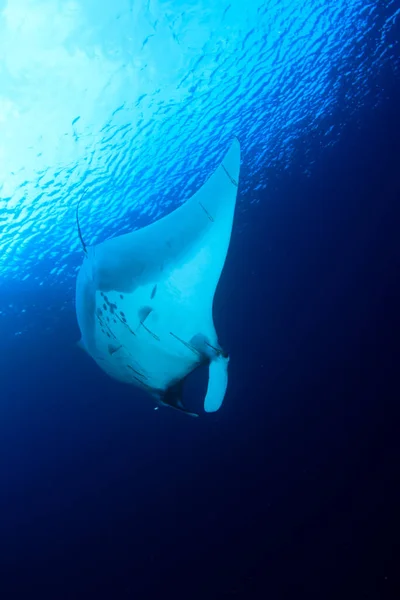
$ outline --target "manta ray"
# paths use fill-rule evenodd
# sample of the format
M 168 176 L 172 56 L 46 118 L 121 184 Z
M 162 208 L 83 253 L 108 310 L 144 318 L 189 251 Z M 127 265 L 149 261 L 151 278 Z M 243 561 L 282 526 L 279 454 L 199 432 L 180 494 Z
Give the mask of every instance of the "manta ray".
M 240 166 L 240 142 L 235 138 L 218 168 L 192 197 L 172 212 L 147 226 L 91 246 L 84 243 L 79 222 L 77 206 L 77 226 L 84 256 L 76 281 L 76 313 L 81 335 L 78 345 L 88 353 L 105 373 L 119 381 L 134 385 L 148 391 L 158 405 L 166 405 L 194 416 L 199 415 L 188 410 L 183 403 L 183 383 L 188 375 L 202 365 L 209 365 L 209 379 L 203 409 L 208 413 L 217 411 L 223 403 L 228 381 L 228 355 L 219 344 L 212 316 L 213 301 L 216 289 L 226 258 L 231 236 L 238 186 Z

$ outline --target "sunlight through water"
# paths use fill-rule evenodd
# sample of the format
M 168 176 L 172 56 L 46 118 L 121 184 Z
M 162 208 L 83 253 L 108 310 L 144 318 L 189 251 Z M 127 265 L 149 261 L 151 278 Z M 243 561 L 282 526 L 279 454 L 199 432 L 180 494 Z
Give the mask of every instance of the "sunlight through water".
M 268 185 L 267 169 L 285 169 L 290 163 L 298 139 L 315 130 L 324 148 L 336 142 L 346 121 L 372 94 L 375 105 L 381 101 L 382 91 L 371 87 L 371 81 L 387 63 L 399 71 L 399 48 L 393 30 L 400 17 L 398 5 L 394 1 L 364 0 L 270 0 L 184 1 L 173 0 L 0 0 L 0 289 L 7 290 L 1 295 L 0 318 L 31 309 L 30 293 L 39 288 L 54 288 L 67 292 L 74 288 L 76 272 L 82 257 L 75 221 L 75 206 L 83 190 L 87 190 L 80 217 L 88 244 L 153 220 L 186 200 L 208 178 L 236 134 L 241 141 L 245 166 L 240 188 L 240 219 L 246 220 L 245 210 Z M 342 121 L 334 113 L 340 104 Z

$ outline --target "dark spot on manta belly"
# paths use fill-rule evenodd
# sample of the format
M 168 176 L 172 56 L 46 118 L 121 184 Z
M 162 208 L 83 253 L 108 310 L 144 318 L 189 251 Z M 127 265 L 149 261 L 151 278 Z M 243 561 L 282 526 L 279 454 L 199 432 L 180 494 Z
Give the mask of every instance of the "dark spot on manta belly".
M 107 311 L 107 305 L 105 304 L 103 304 L 103 307 L 104 311 Z
M 124 297 L 121 293 L 120 295 L 120 299 L 123 299 Z
M 143 306 L 145 307 L 140 308 L 138 312 L 139 319 L 142 324 L 147 318 L 152 311 L 153 310 L 152 308 L 148 306 Z
M 155 299 L 154 298 L 156 294 L 157 288 L 157 283 L 153 288 L 152 292 L 151 293 L 151 299 Z
M 110 355 L 112 355 L 123 347 L 121 345 L 119 346 L 118 347 L 111 344 L 109 344 L 108 347 L 108 351 Z

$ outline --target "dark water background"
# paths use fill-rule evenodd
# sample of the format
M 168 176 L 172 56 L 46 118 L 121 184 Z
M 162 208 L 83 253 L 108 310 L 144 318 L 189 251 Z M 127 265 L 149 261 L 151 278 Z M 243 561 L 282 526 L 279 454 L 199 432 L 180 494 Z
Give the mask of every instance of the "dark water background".
M 4 402 L 0 416 L 0 599 L 47 598 L 58 600 L 107 597 L 111 599 L 140 598 L 330 598 L 379 599 L 391 596 L 398 576 L 399 436 L 398 405 L 400 397 L 399 369 L 400 169 L 400 87 L 387 72 L 375 84 L 385 88 L 387 98 L 377 109 L 367 105 L 346 126 L 338 144 L 321 152 L 317 136 L 313 149 L 315 161 L 310 178 L 304 175 L 305 158 L 300 141 L 289 172 L 268 173 L 268 185 L 259 205 L 250 209 L 245 230 L 236 229 L 215 303 L 215 322 L 221 341 L 231 354 L 229 391 L 221 412 L 195 420 L 168 410 L 153 411 L 145 395 L 110 380 L 69 342 L 72 330 L 79 337 L 72 309 L 46 343 L 29 338 L 11 343 L 0 369 Z M 205 373 L 196 375 L 185 396 L 193 406 L 201 404 L 207 380 Z

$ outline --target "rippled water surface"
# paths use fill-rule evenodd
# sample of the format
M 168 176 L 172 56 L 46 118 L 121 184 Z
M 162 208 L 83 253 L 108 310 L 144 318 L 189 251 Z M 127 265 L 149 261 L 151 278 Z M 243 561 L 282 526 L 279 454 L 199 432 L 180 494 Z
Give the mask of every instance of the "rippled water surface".
M 221 157 L 234 134 L 242 140 L 244 166 L 240 189 L 240 222 L 246 222 L 246 209 L 268 185 L 267 168 L 282 170 L 289 166 L 298 140 L 319 137 L 321 149 L 336 142 L 348 118 L 366 102 L 379 103 L 383 92 L 372 83 L 385 65 L 399 72 L 399 49 L 395 29 L 400 18 L 399 3 L 392 1 L 339 0 L 203 1 L 65 0 L 0 0 L 0 288 L 7 290 L 0 305 L 2 315 L 30 310 L 29 291 L 9 303 L 9 290 L 21 284 L 26 291 L 41 287 L 70 291 L 82 257 L 75 222 L 75 206 L 84 189 L 88 190 L 80 212 L 86 242 L 91 243 L 155 219 L 186 199 L 206 179 Z M 305 169 L 312 173 L 312 157 Z

